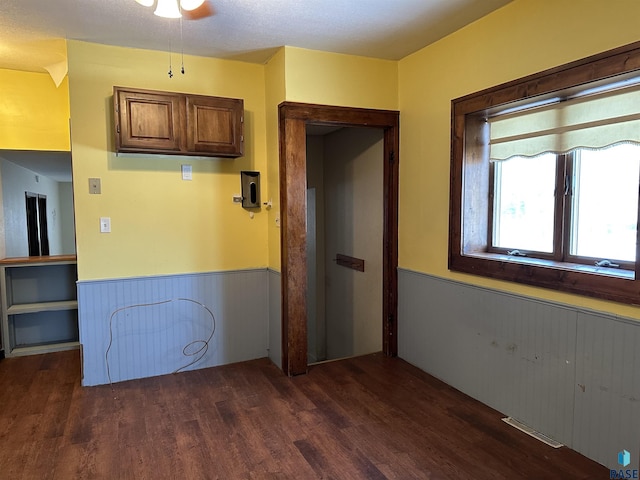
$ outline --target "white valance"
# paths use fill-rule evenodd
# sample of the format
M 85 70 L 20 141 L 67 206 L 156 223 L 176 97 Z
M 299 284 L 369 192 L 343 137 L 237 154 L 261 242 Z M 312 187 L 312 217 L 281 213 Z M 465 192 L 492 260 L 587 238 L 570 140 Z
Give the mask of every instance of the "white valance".
M 636 143 L 640 146 L 640 85 L 591 94 L 543 106 L 496 116 L 488 120 L 490 127 L 490 160 L 504 160 L 516 156 L 534 157 L 548 152 L 562 154 L 579 148 L 600 149 L 622 143 Z

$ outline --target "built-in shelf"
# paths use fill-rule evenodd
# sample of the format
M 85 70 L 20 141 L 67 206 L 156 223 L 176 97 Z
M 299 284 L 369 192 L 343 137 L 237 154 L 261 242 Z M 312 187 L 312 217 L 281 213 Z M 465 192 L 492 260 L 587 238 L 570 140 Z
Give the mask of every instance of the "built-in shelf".
M 45 311 L 68 310 L 77 309 L 77 301 L 73 300 L 74 301 L 67 301 L 47 302 L 41 303 L 19 304 L 8 307 L 7 311 L 8 315 L 17 315 L 27 313 L 32 313 Z
M 11 356 L 22 356 L 40 354 L 61 351 L 78 349 L 80 344 L 77 340 L 73 342 L 65 342 L 61 343 L 59 342 L 48 344 L 47 343 L 28 346 L 18 346 L 14 347 L 11 353 Z
M 77 270 L 75 255 L 11 258 L 0 260 L 0 303 L 2 310 L 2 343 L 6 357 L 28 355 L 79 348 L 78 319 L 78 308 L 76 288 Z

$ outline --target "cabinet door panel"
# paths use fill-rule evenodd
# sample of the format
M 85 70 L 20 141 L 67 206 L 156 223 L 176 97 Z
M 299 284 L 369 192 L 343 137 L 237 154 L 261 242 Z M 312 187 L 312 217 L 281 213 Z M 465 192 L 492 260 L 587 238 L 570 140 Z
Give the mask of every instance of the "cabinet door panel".
M 177 151 L 181 149 L 182 137 L 180 124 L 181 110 L 181 99 L 179 95 L 138 92 L 134 91 L 118 90 L 116 94 L 116 114 L 118 121 L 119 135 L 115 135 L 119 142 L 117 146 L 118 151 L 143 151 L 147 150 L 166 151 Z
M 234 99 L 215 97 L 193 96 L 187 96 L 187 150 L 191 152 L 211 153 L 222 156 L 241 156 L 243 152 L 243 101 L 239 99 Z

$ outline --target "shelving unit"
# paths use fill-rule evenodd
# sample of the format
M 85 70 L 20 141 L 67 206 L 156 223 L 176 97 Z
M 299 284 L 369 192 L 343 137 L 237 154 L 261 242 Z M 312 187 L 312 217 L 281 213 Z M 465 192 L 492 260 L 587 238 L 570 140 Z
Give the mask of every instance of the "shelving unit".
M 79 348 L 76 281 L 77 277 L 77 265 L 75 255 L 10 258 L 0 260 L 0 304 L 2 311 L 2 343 L 7 357 L 42 353 Z

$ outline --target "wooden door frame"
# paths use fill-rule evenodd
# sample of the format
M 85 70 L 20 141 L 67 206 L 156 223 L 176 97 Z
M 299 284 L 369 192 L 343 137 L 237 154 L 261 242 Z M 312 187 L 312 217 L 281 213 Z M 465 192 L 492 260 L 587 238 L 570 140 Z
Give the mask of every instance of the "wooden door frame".
M 307 373 L 307 307 L 306 302 L 307 280 L 306 249 L 306 124 L 351 127 L 366 127 L 384 129 L 383 244 L 383 310 L 381 320 L 383 324 L 383 352 L 390 356 L 397 356 L 397 286 L 398 228 L 399 112 L 392 111 L 285 102 L 279 105 L 280 179 L 281 238 L 282 363 L 282 370 L 289 376 Z

